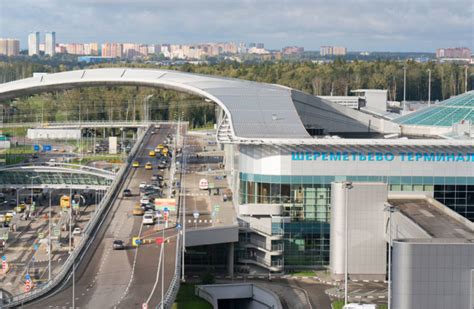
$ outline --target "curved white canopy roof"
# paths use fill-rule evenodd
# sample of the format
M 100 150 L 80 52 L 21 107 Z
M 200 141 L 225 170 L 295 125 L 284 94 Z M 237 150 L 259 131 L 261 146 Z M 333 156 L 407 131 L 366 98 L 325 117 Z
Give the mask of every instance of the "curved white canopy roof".
M 151 69 L 117 68 L 101 68 L 63 72 L 43 75 L 11 82 L 0 85 L 0 100 L 42 92 L 88 86 L 127 85 L 146 86 L 170 89 L 194 94 L 212 100 L 224 110 L 229 120 L 232 137 L 241 140 L 256 138 L 310 138 L 295 107 L 292 97 L 292 89 L 282 86 L 221 77 L 209 76 L 174 71 Z

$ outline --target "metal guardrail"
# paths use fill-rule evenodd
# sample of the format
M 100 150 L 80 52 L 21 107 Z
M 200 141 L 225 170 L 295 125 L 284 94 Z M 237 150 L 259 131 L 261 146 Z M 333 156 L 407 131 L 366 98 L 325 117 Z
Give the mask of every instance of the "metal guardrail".
M 25 303 L 29 302 L 42 296 L 54 289 L 65 280 L 67 282 L 71 276 L 71 272 L 70 271 L 74 264 L 79 264 L 94 241 L 98 231 L 104 220 L 100 222 L 99 221 L 105 211 L 110 209 L 111 202 L 116 195 L 116 192 L 123 180 L 123 176 L 130 170 L 130 164 L 125 164 L 117 174 L 109 189 L 102 200 L 99 204 L 95 215 L 87 225 L 83 233 L 84 236 L 74 251 L 69 256 L 58 274 L 50 281 L 33 289 L 29 292 L 16 295 L 10 298 L 4 299 L 2 304 L 0 304 L 0 308 L 16 307 L 21 306 Z M 148 133 L 149 129 L 138 138 L 127 159 L 127 162 L 130 163 L 137 153 L 141 145 L 144 138 Z M 76 260 L 79 256 L 79 261 Z
M 164 306 L 163 307 L 167 309 L 172 307 L 175 299 L 180 288 L 181 261 L 182 249 L 181 251 L 182 241 L 181 232 L 179 232 L 177 238 L 176 255 L 176 262 L 174 275 L 165 295 L 164 296 L 164 300 L 158 304 L 156 308 L 160 309 L 163 301 Z
M 136 126 L 147 127 L 153 124 L 177 124 L 177 121 L 163 121 L 158 121 L 78 121 L 56 122 L 32 122 L 10 123 L 5 123 L 1 124 L 1 127 L 6 128 L 29 127 L 44 128 L 67 127 L 78 127 L 85 126 L 83 127 L 98 126 L 112 126 L 116 127 L 125 126 Z

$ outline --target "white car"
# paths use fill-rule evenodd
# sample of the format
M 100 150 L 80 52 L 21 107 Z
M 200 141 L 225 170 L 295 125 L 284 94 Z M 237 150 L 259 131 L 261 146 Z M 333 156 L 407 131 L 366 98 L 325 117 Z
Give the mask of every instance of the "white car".
M 146 204 L 150 203 L 150 201 L 148 197 L 142 197 L 140 200 L 140 204 Z
M 146 225 L 153 225 L 155 223 L 153 214 L 147 213 L 148 214 L 144 214 L 143 219 L 143 224 Z
M 139 185 L 139 189 L 144 189 L 147 185 L 147 183 L 145 182 L 141 182 Z
M 81 235 L 82 231 L 81 228 L 77 227 L 75 228 L 74 229 L 72 233 L 74 235 Z

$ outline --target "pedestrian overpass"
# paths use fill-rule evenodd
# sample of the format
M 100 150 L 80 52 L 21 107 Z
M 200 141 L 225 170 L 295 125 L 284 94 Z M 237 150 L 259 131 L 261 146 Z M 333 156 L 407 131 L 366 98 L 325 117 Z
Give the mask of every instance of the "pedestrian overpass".
M 64 189 L 68 188 L 82 190 L 86 189 L 101 190 L 107 190 L 115 177 L 115 173 L 110 171 L 87 166 L 71 164 L 57 163 L 43 163 L 45 164 L 17 165 L 13 165 L 0 168 L 0 188 L 5 189 L 29 188 L 36 189 L 42 189 L 46 188 L 57 189 Z

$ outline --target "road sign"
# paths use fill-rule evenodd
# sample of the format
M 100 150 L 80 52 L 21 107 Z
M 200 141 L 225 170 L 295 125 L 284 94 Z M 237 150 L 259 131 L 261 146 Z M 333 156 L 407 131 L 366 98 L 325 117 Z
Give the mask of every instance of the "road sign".
M 196 219 L 198 219 L 200 215 L 199 212 L 195 211 L 193 214 L 193 217 Z
M 213 218 L 215 218 L 216 214 L 216 211 L 212 211 L 211 216 Z
M 148 304 L 147 303 L 143 303 L 142 305 L 142 309 L 148 309 Z
M 216 204 L 217 205 L 213 205 L 215 206 L 213 207 L 215 212 L 218 212 L 220 209 L 220 205 Z
M 213 183 L 209 183 L 208 186 L 209 189 L 214 189 L 215 188 L 215 184 Z
M 60 236 L 61 231 L 60 230 L 60 229 L 56 227 L 56 228 L 53 229 L 53 232 L 54 236 Z
M 38 244 L 34 244 L 34 251 L 37 251 L 39 247 Z
M 3 260 L 2 261 L 2 270 L 4 274 L 7 270 L 8 266 L 7 267 L 7 262 Z
M 169 208 L 167 207 L 166 207 L 162 210 L 165 212 L 169 212 Z
M 34 151 L 40 151 L 40 147 L 41 146 L 37 145 L 32 146 L 34 147 Z
M 31 279 L 29 275 L 30 274 L 27 274 L 27 278 L 25 282 L 25 292 L 29 292 L 31 290 L 32 284 Z
M 39 239 L 43 239 L 45 236 L 43 232 L 39 232 L 41 233 L 38 233 L 38 237 Z
M 31 280 L 31 278 L 29 274 L 30 273 L 26 273 L 25 278 L 27 280 Z
M 2 256 L 2 261 L 6 261 L 6 259 L 7 259 L 5 255 Z
M 132 246 L 138 247 L 142 242 L 140 238 L 138 237 L 133 237 L 132 240 Z
M 182 230 L 182 225 L 178 223 L 176 226 L 176 229 L 180 230 L 181 228 Z
M 5 241 L 9 240 L 8 239 L 8 235 L 9 236 L 8 232 L 6 232 L 2 235 L 2 239 Z
M 155 243 L 159 245 L 162 244 L 164 242 L 164 238 L 162 237 L 158 237 L 154 240 L 157 242 Z
M 52 146 L 50 145 L 43 145 L 42 148 L 43 146 L 43 151 L 52 151 Z
M 169 212 L 163 212 L 163 217 L 164 221 L 168 221 L 169 217 Z

